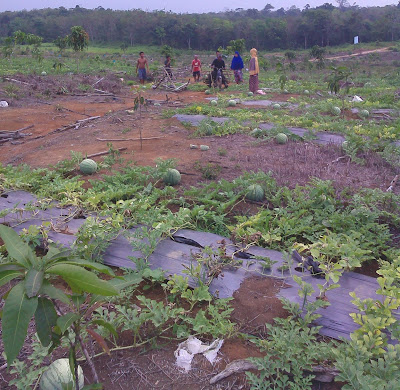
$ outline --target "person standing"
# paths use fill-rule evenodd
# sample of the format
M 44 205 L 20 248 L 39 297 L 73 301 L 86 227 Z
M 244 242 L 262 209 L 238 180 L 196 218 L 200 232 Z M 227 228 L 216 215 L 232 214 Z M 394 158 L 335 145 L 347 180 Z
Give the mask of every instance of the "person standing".
M 259 67 L 257 55 L 257 50 L 254 48 L 250 50 L 251 57 L 249 65 L 249 90 L 254 93 L 257 93 L 259 86 L 258 76 L 259 74 Z
M 140 56 L 138 60 L 137 59 L 136 71 L 137 73 L 141 84 L 144 84 L 147 77 L 146 69 L 148 73 L 149 71 L 148 62 L 146 57 L 144 56 L 144 52 L 140 52 L 139 54 Z
M 171 56 L 168 55 L 167 54 L 166 59 L 164 63 L 164 67 L 170 78 L 172 78 L 171 63 Z
M 194 58 L 192 62 L 192 69 L 193 77 L 195 82 L 199 82 L 200 81 L 201 69 L 201 61 L 199 60 L 197 55 L 194 55 Z
M 242 70 L 244 67 L 243 61 L 238 51 L 235 51 L 235 53 L 231 63 L 231 68 L 234 72 L 235 81 L 238 85 L 239 84 L 243 82 L 243 75 Z

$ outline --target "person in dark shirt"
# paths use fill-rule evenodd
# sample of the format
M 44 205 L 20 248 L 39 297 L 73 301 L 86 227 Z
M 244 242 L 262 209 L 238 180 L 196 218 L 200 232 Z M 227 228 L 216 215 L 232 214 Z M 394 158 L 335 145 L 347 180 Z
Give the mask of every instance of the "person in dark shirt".
M 219 69 L 224 70 L 225 70 L 225 63 L 223 59 L 222 60 L 222 55 L 219 53 L 218 52 L 218 57 L 215 59 L 214 60 L 211 65 L 212 71 L 212 79 L 215 80 L 216 80 L 218 71 Z M 222 75 L 222 81 L 226 88 L 228 87 L 228 83 L 223 73 Z

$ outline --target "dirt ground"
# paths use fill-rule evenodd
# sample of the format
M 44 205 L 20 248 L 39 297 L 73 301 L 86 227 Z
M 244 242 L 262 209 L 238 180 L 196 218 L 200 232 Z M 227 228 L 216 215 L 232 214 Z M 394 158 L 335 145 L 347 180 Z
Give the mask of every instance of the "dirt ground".
M 129 114 L 125 111 L 133 108 L 133 99 L 129 96 L 130 87 L 122 87 L 115 96 L 65 96 L 54 94 L 53 99 L 45 102 L 29 96 L 15 102 L 9 107 L 1 109 L 0 122 L 0 130 L 15 130 L 31 125 L 35 126 L 28 130 L 33 135 L 18 140 L 15 144 L 10 143 L 0 144 L 0 163 L 17 165 L 25 162 L 33 167 L 45 167 L 71 157 L 71 151 L 81 152 L 84 156 L 108 150 L 107 144 L 111 142 L 114 148 L 127 148 L 120 155 L 127 160 L 132 160 L 141 165 L 154 165 L 156 158 L 173 158 L 177 160 L 178 168 L 183 174 L 182 186 L 186 187 L 204 180 L 200 167 L 208 166 L 219 171 L 216 179 L 233 179 L 245 171 L 271 171 L 279 184 L 293 187 L 298 184 L 306 184 L 313 176 L 326 180 L 332 180 L 337 188 L 350 187 L 354 189 L 365 187 L 387 189 L 396 172 L 374 153 L 363 156 L 367 162 L 364 166 L 356 165 L 345 159 L 334 162 L 342 153 L 341 148 L 333 145 L 322 146 L 307 142 L 290 142 L 285 145 L 277 145 L 272 141 L 260 142 L 247 135 L 241 134 L 219 137 L 214 136 L 197 139 L 192 136 L 193 130 L 187 130 L 180 122 L 173 118 L 162 118 L 162 112 L 165 108 L 169 109 L 196 101 L 204 101 L 205 95 L 201 92 L 185 91 L 178 94 L 168 93 L 169 103 L 159 106 L 149 105 L 140 118 L 137 113 Z M 146 90 L 143 95 L 150 100 L 165 101 L 166 93 L 162 91 Z M 90 116 L 100 116 L 100 118 L 86 123 L 77 129 L 73 127 L 64 131 L 60 131 L 64 127 Z M 190 144 L 205 144 L 210 146 L 210 150 L 190 149 Z M 143 141 L 142 151 L 138 140 L 140 128 L 144 138 L 153 138 Z M 273 99 L 287 100 L 290 95 L 280 95 L 274 94 Z

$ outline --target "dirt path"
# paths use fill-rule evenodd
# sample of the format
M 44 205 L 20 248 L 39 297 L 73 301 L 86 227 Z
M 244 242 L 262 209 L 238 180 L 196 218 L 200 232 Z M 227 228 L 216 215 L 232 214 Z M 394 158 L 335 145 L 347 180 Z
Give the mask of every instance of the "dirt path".
M 365 55 L 373 53 L 386 52 L 389 50 L 389 47 L 385 47 L 385 48 L 376 49 L 372 50 L 361 50 L 358 52 L 351 54 L 337 56 L 327 57 L 326 60 L 344 59 L 347 58 Z

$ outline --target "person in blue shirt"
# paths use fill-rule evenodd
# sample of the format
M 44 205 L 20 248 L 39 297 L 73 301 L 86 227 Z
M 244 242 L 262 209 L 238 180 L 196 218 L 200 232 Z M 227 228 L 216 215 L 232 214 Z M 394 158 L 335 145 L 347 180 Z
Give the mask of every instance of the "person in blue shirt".
M 242 71 L 244 67 L 243 61 L 238 51 L 235 51 L 234 57 L 233 57 L 231 65 L 231 68 L 234 72 L 235 81 L 238 85 L 239 84 L 243 82 L 243 73 Z

